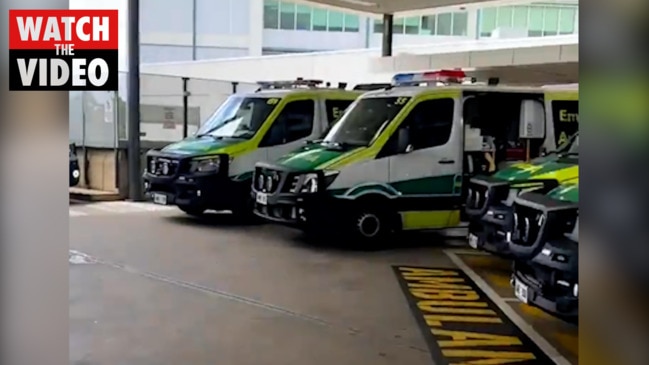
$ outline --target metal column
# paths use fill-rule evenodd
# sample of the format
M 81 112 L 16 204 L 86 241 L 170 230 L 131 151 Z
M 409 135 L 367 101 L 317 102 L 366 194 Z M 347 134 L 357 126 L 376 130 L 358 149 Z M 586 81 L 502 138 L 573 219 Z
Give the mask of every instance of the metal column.
M 383 16 L 382 49 L 382 57 L 388 57 L 392 56 L 393 40 L 393 14 L 384 14 Z
M 189 98 L 190 94 L 188 90 L 188 83 L 189 79 L 186 77 L 182 77 L 183 87 L 183 139 L 187 138 L 188 134 L 189 116 L 188 110 L 189 108 Z
M 128 162 L 129 198 L 134 201 L 143 201 L 142 189 L 141 153 L 140 134 L 140 85 L 139 48 L 140 44 L 139 33 L 139 0 L 129 0 L 128 7 L 128 49 L 129 53 L 128 62 L 128 98 L 127 102 L 128 110 Z

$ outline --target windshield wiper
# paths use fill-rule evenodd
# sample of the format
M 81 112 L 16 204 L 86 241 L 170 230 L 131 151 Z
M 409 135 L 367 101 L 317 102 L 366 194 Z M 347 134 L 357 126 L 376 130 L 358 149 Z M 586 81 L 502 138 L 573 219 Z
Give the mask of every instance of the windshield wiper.
M 212 128 L 207 130 L 206 132 L 199 134 L 195 136 L 199 138 L 201 137 L 210 136 L 216 139 L 223 139 L 221 138 L 215 138 L 218 137 L 223 137 L 221 136 L 214 136 L 210 134 L 221 128 L 227 124 L 236 120 L 240 118 L 238 116 L 234 116 L 230 118 L 225 120 L 220 124 Z

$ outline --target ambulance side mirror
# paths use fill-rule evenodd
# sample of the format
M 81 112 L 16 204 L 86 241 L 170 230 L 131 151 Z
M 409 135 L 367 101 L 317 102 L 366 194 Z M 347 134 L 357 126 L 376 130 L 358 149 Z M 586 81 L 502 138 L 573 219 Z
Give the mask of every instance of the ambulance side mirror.
M 545 137 L 545 112 L 543 103 L 537 100 L 523 100 L 521 106 L 519 124 L 519 138 L 524 139 L 541 139 Z

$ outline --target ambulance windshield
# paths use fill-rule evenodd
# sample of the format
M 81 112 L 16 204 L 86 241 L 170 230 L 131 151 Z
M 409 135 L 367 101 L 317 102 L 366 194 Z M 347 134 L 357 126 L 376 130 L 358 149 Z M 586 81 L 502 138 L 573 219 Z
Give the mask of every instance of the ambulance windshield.
M 202 125 L 196 135 L 197 137 L 208 136 L 216 138 L 225 138 L 248 139 L 252 138 L 260 128 L 271 113 L 280 100 L 276 98 L 246 97 L 233 95 L 229 97 Z
M 353 103 L 340 119 L 323 139 L 323 144 L 328 144 L 342 146 L 369 146 L 374 140 L 396 116 L 411 98 L 407 97 L 370 97 L 368 98 L 362 98 Z

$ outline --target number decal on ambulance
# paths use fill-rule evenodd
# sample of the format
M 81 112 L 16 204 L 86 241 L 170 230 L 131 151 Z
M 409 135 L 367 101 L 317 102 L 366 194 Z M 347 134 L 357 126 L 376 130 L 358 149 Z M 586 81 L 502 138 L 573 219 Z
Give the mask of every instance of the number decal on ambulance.
M 279 101 L 279 99 L 277 98 L 271 98 L 267 100 L 267 104 L 272 105 L 274 105 L 278 103 Z
M 395 101 L 395 105 L 402 105 L 406 104 L 409 100 L 411 98 L 407 97 L 400 97 Z

